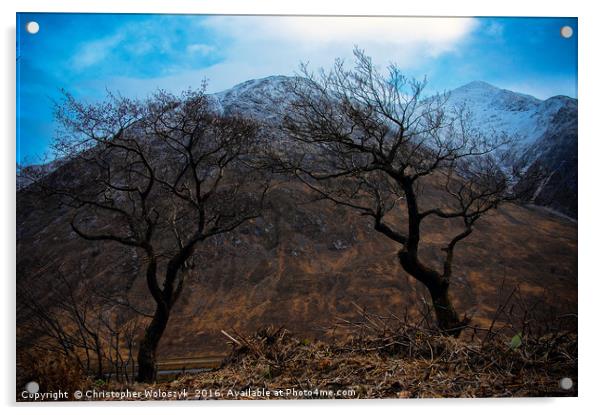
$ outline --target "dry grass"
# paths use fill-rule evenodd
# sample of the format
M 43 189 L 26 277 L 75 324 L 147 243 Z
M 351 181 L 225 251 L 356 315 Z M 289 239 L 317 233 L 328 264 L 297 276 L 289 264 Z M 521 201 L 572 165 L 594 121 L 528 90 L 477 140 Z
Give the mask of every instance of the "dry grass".
M 568 392 L 559 388 L 559 380 L 565 377 L 577 379 L 577 336 L 564 331 L 535 338 L 523 337 L 520 345 L 511 344 L 512 339 L 502 335 L 486 336 L 484 340 L 461 340 L 440 335 L 435 332 L 400 322 L 393 330 L 365 313 L 361 322 L 346 322 L 357 327 L 356 334 L 341 344 L 315 343 L 296 338 L 284 329 L 266 328 L 249 337 L 230 334 L 233 350 L 220 369 L 199 375 L 187 376 L 157 387 L 161 388 L 220 391 L 221 398 L 249 398 L 244 396 L 233 396 L 231 391 L 268 390 L 353 390 L 354 398 L 493 397 L 556 396 L 577 396 L 577 383 Z
M 95 388 L 115 391 L 127 389 L 131 391 L 157 390 L 166 391 L 189 391 L 188 399 L 266 399 L 265 393 L 257 395 L 256 391 L 271 391 L 269 398 L 407 398 L 577 396 L 577 338 L 575 330 L 559 330 L 537 335 L 529 331 L 520 337 L 507 335 L 501 330 L 493 330 L 494 324 L 480 332 L 466 328 L 464 337 L 460 339 L 444 336 L 424 324 L 412 324 L 393 315 L 385 317 L 359 310 L 357 320 L 339 320 L 333 329 L 350 333 L 347 339 L 327 342 L 298 338 L 284 328 L 267 327 L 245 337 L 236 331 L 223 332 L 233 349 L 218 368 L 209 372 L 183 376 L 173 381 L 154 384 L 121 384 L 113 382 Z M 48 389 L 74 390 L 92 387 L 82 374 L 74 372 L 69 362 L 46 361 L 41 358 L 26 371 L 31 378 L 44 379 L 43 386 Z M 567 376 L 575 382 L 570 390 L 561 389 L 558 382 Z M 300 391 L 312 391 L 312 396 L 304 396 Z M 281 391 L 282 395 L 276 397 L 273 391 Z M 337 391 L 343 391 L 344 395 L 337 395 Z
M 39 393 L 60 391 L 67 392 L 70 397 L 77 390 L 84 390 L 92 387 L 92 382 L 88 376 L 82 371 L 77 363 L 61 354 L 54 352 L 39 352 L 21 353 L 17 359 L 17 399 L 22 400 L 20 395 L 28 381 L 35 381 L 40 385 Z

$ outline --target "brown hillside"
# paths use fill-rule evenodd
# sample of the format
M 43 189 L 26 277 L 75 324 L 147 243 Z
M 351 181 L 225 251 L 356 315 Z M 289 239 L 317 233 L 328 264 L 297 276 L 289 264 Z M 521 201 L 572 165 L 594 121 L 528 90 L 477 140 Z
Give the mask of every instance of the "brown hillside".
M 374 231 L 368 219 L 324 201 L 309 203 L 309 193 L 298 184 L 286 183 L 275 191 L 265 215 L 232 233 L 216 237 L 206 242 L 196 254 L 194 276 L 175 308 L 160 346 L 159 359 L 221 353 L 225 352 L 221 329 L 234 328 L 236 332 L 251 333 L 265 325 L 285 326 L 300 336 L 321 338 L 337 317 L 350 317 L 356 314 L 352 302 L 377 313 L 416 314 L 422 303 L 423 289 L 401 269 L 396 259 L 397 245 Z M 473 324 L 487 326 L 510 291 L 518 286 L 520 294 L 513 298 L 517 308 L 533 308 L 532 315 L 547 318 L 553 313 L 568 314 L 577 313 L 577 226 L 575 222 L 539 208 L 506 205 L 477 222 L 475 232 L 458 246 L 451 292 L 458 311 L 473 314 Z M 55 278 L 52 270 L 60 265 L 81 290 L 102 287 L 126 292 L 137 306 L 150 312 L 152 307 L 136 251 L 112 243 L 83 241 L 71 232 L 69 225 L 70 211 L 46 200 L 42 203 L 25 189 L 18 194 L 17 241 L 18 286 L 32 289 L 42 295 L 49 292 Z M 439 267 L 440 248 L 454 229 L 451 221 L 428 219 L 424 225 L 423 251 L 433 266 Z M 434 190 L 424 189 L 426 202 L 441 197 Z

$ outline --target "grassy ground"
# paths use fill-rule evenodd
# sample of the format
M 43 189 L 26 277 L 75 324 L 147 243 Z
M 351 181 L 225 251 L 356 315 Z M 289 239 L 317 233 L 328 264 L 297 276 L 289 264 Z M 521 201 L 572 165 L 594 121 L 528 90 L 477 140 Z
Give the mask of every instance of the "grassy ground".
M 518 334 L 510 336 L 491 330 L 471 337 L 466 331 L 461 339 L 441 335 L 437 331 L 415 326 L 399 321 L 397 325 L 383 324 L 372 316 L 363 315 L 363 321 L 347 323 L 355 327 L 346 340 L 323 342 L 297 338 L 285 329 L 265 328 L 250 336 L 243 336 L 235 332 L 225 333 L 231 345 L 231 352 L 218 367 L 207 372 L 184 375 L 172 380 L 149 384 L 124 384 L 87 381 L 75 382 L 76 375 L 57 378 L 54 386 L 64 388 L 59 383 L 71 379 L 69 388 L 73 390 L 120 391 L 139 392 L 138 397 L 101 396 L 94 399 L 299 399 L 330 398 L 401 398 L 577 396 L 577 337 L 574 331 L 556 331 L 544 335 Z M 568 377 L 573 381 L 569 388 L 563 388 L 560 381 Z M 55 367 L 49 373 L 55 376 L 57 372 Z
M 183 377 L 154 387 L 172 390 L 211 391 L 213 398 L 218 390 L 219 398 L 234 399 L 281 398 L 397 398 L 577 396 L 576 336 L 566 333 L 558 333 L 536 339 L 522 338 L 521 340 L 498 337 L 486 340 L 469 342 L 407 328 L 396 333 L 384 333 L 380 336 L 358 336 L 343 344 L 310 343 L 292 336 L 284 330 L 263 330 L 248 338 L 235 338 L 234 349 L 221 368 L 215 371 Z M 575 382 L 570 390 L 563 390 L 558 383 L 567 376 Z M 265 391 L 283 391 L 281 395 L 265 396 Z

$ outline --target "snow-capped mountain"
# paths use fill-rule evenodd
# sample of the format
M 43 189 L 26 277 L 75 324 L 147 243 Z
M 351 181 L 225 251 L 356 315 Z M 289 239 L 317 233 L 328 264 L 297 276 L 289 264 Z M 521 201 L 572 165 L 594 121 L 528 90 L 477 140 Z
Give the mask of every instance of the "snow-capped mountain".
M 556 96 L 543 101 L 532 96 L 498 88 L 482 81 L 475 81 L 451 91 L 446 105 L 451 108 L 455 106 L 464 105 L 469 109 L 476 125 L 485 132 L 490 131 L 502 132 L 512 136 L 517 135 L 522 146 L 530 146 L 543 136 L 558 112 L 567 109 L 577 111 L 577 100 L 564 96 Z
M 532 198 L 534 202 L 575 218 L 577 217 L 577 100 L 564 96 L 556 96 L 542 101 L 532 96 L 499 88 L 482 81 L 475 81 L 449 92 L 447 107 L 465 106 L 471 113 L 475 125 L 483 132 L 504 133 L 517 138 L 523 161 L 532 168 L 543 166 L 548 173 L 547 180 Z M 273 76 L 265 78 L 247 81 L 222 92 L 213 95 L 217 106 L 226 113 L 235 112 L 258 119 L 276 121 L 278 111 L 274 110 L 274 105 L 285 105 L 290 97 L 286 96 L 286 82 L 292 79 L 284 76 Z
M 533 201 L 537 204 L 549 207 L 572 217 L 577 218 L 577 130 L 578 100 L 564 96 L 555 96 L 543 101 L 531 96 L 499 88 L 481 81 L 476 81 L 450 91 L 447 106 L 465 105 L 471 112 L 476 126 L 484 132 L 496 132 L 516 136 L 523 161 L 532 168 L 543 167 L 547 173 L 547 177 L 543 184 L 533 196 Z
M 494 132 L 516 136 L 519 142 L 521 155 L 525 164 L 532 168 L 543 167 L 549 175 L 544 183 L 533 196 L 533 202 L 574 218 L 577 217 L 577 125 L 578 100 L 564 96 L 556 96 L 542 101 L 532 96 L 499 88 L 481 81 L 476 81 L 450 91 L 446 106 L 450 108 L 461 105 L 466 106 L 472 114 L 475 125 L 485 133 Z M 286 83 L 293 79 L 285 76 L 271 76 L 266 78 L 250 80 L 237 85 L 229 89 L 212 95 L 213 102 L 217 110 L 224 113 L 237 113 L 263 121 L 277 122 L 281 111 L 292 98 L 287 92 Z M 52 164 L 44 165 L 44 169 L 48 174 L 57 167 Z M 28 182 L 20 182 L 18 187 L 27 186 Z
M 294 78 L 283 76 L 271 76 L 266 78 L 249 80 L 219 93 L 213 94 L 219 108 L 225 113 L 240 113 L 246 116 L 258 119 L 265 121 L 270 120 L 276 121 L 278 111 L 275 111 L 274 105 L 283 104 L 287 102 L 286 84 Z

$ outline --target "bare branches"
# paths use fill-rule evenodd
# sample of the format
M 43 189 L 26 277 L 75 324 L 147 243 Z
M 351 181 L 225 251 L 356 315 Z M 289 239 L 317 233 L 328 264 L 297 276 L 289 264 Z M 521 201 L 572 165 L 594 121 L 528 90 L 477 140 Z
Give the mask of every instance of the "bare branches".
M 255 122 L 236 116 L 223 116 L 216 113 L 204 92 L 188 90 L 179 97 L 161 90 L 145 101 L 136 101 L 110 94 L 105 102 L 85 105 L 66 92 L 64 101 L 56 107 L 56 115 L 62 126 L 55 142 L 56 154 L 82 165 L 87 175 L 69 183 L 40 181 L 45 191 L 61 198 L 64 203 L 76 209 L 71 225 L 76 234 L 87 240 L 107 240 L 144 249 L 149 256 L 158 231 L 168 228 L 173 236 L 174 249 L 183 250 L 212 235 L 229 231 L 258 214 L 269 182 L 249 161 L 257 150 L 255 140 L 259 129 Z M 121 229 L 111 228 L 116 221 L 125 223 Z M 159 256 L 155 248 L 152 255 Z M 253 187 L 258 190 L 256 198 Z
M 202 90 L 187 90 L 178 96 L 160 90 L 144 101 L 131 99 L 109 93 L 105 102 L 84 104 L 65 92 L 63 102 L 56 104 L 55 116 L 61 125 L 54 144 L 56 155 L 64 161 L 63 168 L 36 181 L 36 187 L 72 210 L 71 230 L 78 236 L 89 241 L 108 241 L 135 248 L 143 254 L 147 286 L 156 304 L 156 311 L 141 346 L 141 365 L 150 370 L 144 378 L 152 377 L 154 352 L 167 323 L 171 309 L 183 290 L 187 275 L 194 270 L 194 253 L 198 244 L 215 235 L 231 231 L 261 213 L 269 186 L 269 178 L 257 164 L 259 126 L 256 122 L 239 116 L 222 115 L 216 111 L 211 100 Z M 66 169 L 72 169 L 81 175 L 74 177 Z
M 28 322 L 20 327 L 25 332 L 22 337 L 29 351 L 41 351 L 45 354 L 59 354 L 74 361 L 84 373 L 93 375 L 98 379 L 106 379 L 114 374 L 119 379 L 127 376 L 126 366 L 133 366 L 132 354 L 133 338 L 137 331 L 137 318 L 133 317 L 122 322 L 113 321 L 109 316 L 115 307 L 119 307 L 111 296 L 107 295 L 102 296 L 82 283 L 83 279 L 81 275 L 77 275 L 79 283 L 75 283 L 68 278 L 59 266 L 53 276 L 55 281 L 51 298 L 33 294 L 26 286 L 19 286 L 20 305 L 24 308 L 21 312 Z M 36 338 L 35 344 L 28 344 L 28 337 Z
M 435 206 L 417 214 L 417 223 L 431 215 L 443 218 L 464 218 L 471 225 L 485 212 L 512 198 L 511 176 L 507 172 L 509 163 L 505 156 L 511 148 L 512 139 L 502 135 L 485 135 L 472 125 L 471 114 L 464 108 L 447 108 L 447 95 L 423 96 L 427 82 L 407 79 L 395 65 L 391 65 L 385 74 L 380 73 L 363 50 L 355 49 L 355 67 L 347 69 L 343 61 L 337 60 L 331 70 L 312 73 L 307 66 L 301 66 L 301 76 L 292 80 L 289 86 L 294 99 L 283 116 L 283 129 L 289 137 L 303 144 L 303 153 L 286 154 L 282 167 L 291 171 L 307 185 L 324 198 L 359 211 L 375 219 L 375 227 L 397 242 L 404 240 L 381 225 L 385 214 L 407 196 L 407 190 L 414 189 L 415 182 L 423 177 L 443 174 L 448 179 L 445 188 L 450 197 L 442 206 Z
M 486 213 L 505 202 L 517 199 L 516 179 L 525 169 L 517 168 L 512 159 L 513 138 L 493 133 L 485 134 L 473 125 L 471 113 L 463 107 L 449 107 L 447 94 L 424 97 L 426 82 L 407 79 L 397 66 L 391 64 L 383 74 L 362 50 L 356 49 L 354 67 L 350 69 L 339 59 L 330 70 L 310 71 L 306 65 L 301 67 L 301 75 L 290 82 L 289 91 L 294 98 L 282 115 L 282 131 L 298 145 L 287 152 L 274 154 L 279 170 L 290 172 L 322 198 L 357 211 L 363 216 L 372 217 L 375 230 L 402 246 L 398 256 L 402 267 L 429 288 L 440 326 L 449 333 L 459 333 L 460 322 L 449 300 L 447 292 L 451 275 L 455 246 L 472 233 L 475 222 Z M 442 248 L 446 253 L 441 272 L 431 269 L 421 262 L 418 254 L 421 238 L 421 222 L 431 216 L 460 222 L 463 226 Z M 428 205 L 420 190 L 420 182 L 438 197 Z M 401 221 L 402 225 L 394 226 L 389 224 Z

